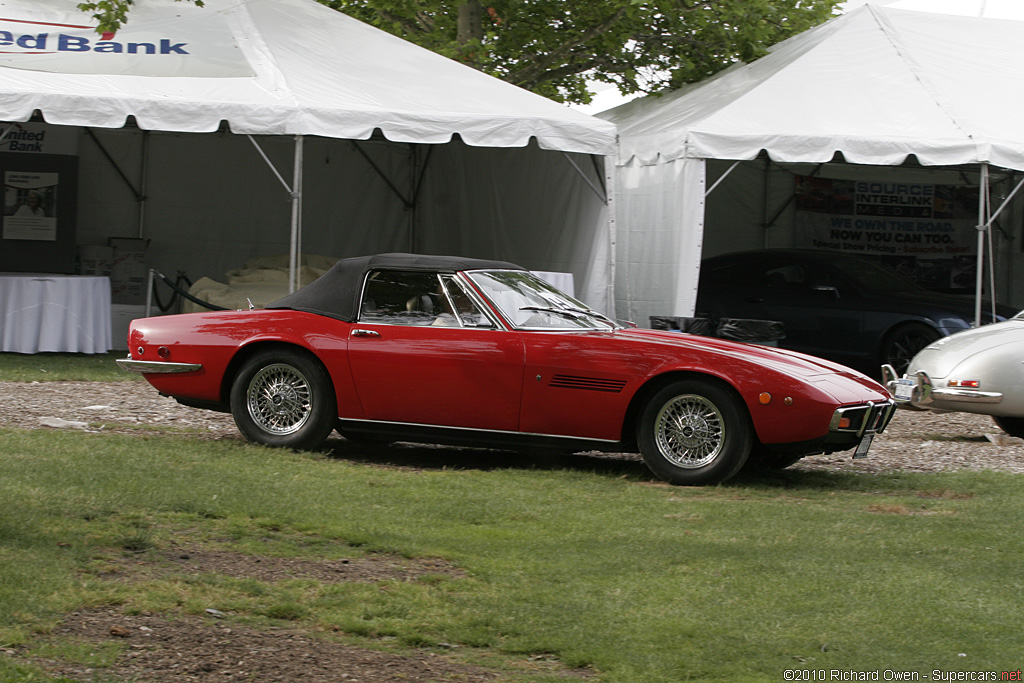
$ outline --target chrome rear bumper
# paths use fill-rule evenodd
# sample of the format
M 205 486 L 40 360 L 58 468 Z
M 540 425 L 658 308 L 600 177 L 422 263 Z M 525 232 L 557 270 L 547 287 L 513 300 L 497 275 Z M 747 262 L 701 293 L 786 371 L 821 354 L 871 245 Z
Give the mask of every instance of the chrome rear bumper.
M 899 377 L 891 365 L 882 365 L 883 383 L 895 399 L 899 407 L 908 408 L 912 407 L 921 408 L 933 407 L 933 403 L 997 404 L 1002 402 L 1004 395 L 1000 392 L 989 392 L 971 389 L 943 387 L 935 387 L 933 382 L 926 372 L 918 371 L 913 377 L 906 375 Z M 901 382 L 905 383 L 909 380 L 913 381 L 909 397 L 897 395 L 898 386 Z

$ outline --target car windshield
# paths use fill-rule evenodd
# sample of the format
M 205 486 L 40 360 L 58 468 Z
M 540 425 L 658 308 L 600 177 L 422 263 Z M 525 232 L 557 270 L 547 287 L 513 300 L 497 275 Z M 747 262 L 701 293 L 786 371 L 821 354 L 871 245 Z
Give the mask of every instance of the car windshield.
M 581 302 L 563 293 L 531 273 L 524 271 L 472 271 L 467 274 L 483 293 L 517 329 L 606 329 L 619 327 L 615 322 L 591 309 Z
M 829 258 L 830 265 L 861 287 L 872 292 L 912 292 L 925 290 L 921 286 L 889 269 L 867 260 L 839 258 Z

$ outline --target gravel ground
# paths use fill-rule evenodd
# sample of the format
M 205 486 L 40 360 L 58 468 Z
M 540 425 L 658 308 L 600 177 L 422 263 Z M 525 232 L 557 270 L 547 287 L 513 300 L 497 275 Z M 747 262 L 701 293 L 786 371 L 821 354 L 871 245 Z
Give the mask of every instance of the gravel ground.
M 136 433 L 140 431 L 169 430 L 195 433 L 208 438 L 241 439 L 229 415 L 185 407 L 168 398 L 162 397 L 143 380 L 107 383 L 85 382 L 38 382 L 26 383 L 0 382 L 0 426 L 24 428 L 82 429 L 88 431 Z M 900 471 L 989 470 L 1024 472 L 1024 440 L 1005 436 L 989 417 L 962 413 L 941 414 L 900 410 L 885 433 L 877 437 L 867 459 L 853 460 L 850 452 L 806 458 L 793 467 L 820 468 L 866 472 Z

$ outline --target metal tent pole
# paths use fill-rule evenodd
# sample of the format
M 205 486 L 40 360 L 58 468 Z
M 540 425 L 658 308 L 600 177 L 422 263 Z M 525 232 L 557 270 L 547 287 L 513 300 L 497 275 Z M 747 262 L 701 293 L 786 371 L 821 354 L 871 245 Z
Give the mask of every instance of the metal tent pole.
M 139 176 L 140 188 L 138 194 L 138 201 L 139 205 L 138 216 L 138 229 L 137 233 L 139 238 L 144 238 L 146 231 L 146 208 L 148 185 L 148 172 L 150 152 L 150 131 L 144 130 L 142 133 L 142 150 L 141 154 Z
M 977 227 L 978 235 L 977 248 L 976 285 L 974 327 L 981 327 L 982 294 L 983 292 L 984 274 L 985 238 L 988 226 L 986 219 L 988 198 L 989 172 L 989 166 L 984 162 L 981 166 L 981 176 L 979 189 L 978 212 L 978 223 Z
M 302 192 L 303 176 L 302 172 L 303 160 L 304 136 L 296 135 L 295 140 L 293 177 L 293 187 L 291 192 L 292 204 L 291 231 L 291 243 L 289 273 L 289 294 L 299 289 L 299 261 L 301 257 L 301 246 Z
M 989 285 L 991 298 L 990 302 L 992 318 L 994 322 L 996 313 L 996 282 L 994 248 L 994 241 L 992 238 L 991 227 L 1001 212 L 1009 206 L 1013 198 L 1024 185 L 1024 178 L 1016 184 L 1011 192 L 1003 199 L 1001 203 L 995 211 L 991 211 L 992 202 L 990 198 L 986 197 L 986 205 L 989 209 L 984 218 L 985 231 L 989 234 L 988 247 L 988 252 L 990 268 L 989 275 Z
M 302 190 L 303 136 L 295 136 L 295 147 L 293 165 L 293 183 L 291 187 L 287 183 L 256 140 L 252 135 L 246 135 L 279 181 L 289 193 L 292 205 L 289 265 L 289 294 L 297 290 L 298 276 L 298 263 L 301 246 L 301 200 Z

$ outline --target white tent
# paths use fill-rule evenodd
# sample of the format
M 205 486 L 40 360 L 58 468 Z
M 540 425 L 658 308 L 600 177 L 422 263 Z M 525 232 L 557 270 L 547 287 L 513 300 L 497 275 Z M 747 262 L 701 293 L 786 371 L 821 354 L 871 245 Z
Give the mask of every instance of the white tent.
M 879 7 L 869 4 L 778 44 L 764 57 L 748 65 L 737 65 L 704 82 L 663 96 L 636 100 L 599 115 L 617 124 L 620 131 L 618 215 L 620 226 L 617 291 L 619 314 L 646 321 L 648 315 L 692 315 L 700 260 L 705 240 L 717 239 L 721 252 L 757 246 L 791 246 L 767 232 L 776 218 L 772 191 L 764 187 L 763 169 L 787 165 L 787 173 L 813 175 L 827 166 L 836 178 L 887 178 L 893 166 L 919 180 L 940 169 L 960 177 L 968 172 L 974 185 L 986 183 L 989 168 L 1024 170 L 1024 136 L 1019 116 L 1024 107 L 1024 22 L 942 15 Z M 735 162 L 741 161 L 736 174 L 744 184 L 724 194 L 723 201 L 741 205 L 754 193 L 764 202 L 745 237 L 722 225 L 711 226 L 710 208 L 716 183 L 726 180 Z M 982 206 L 976 225 L 987 226 L 994 211 Z M 792 199 L 794 182 L 790 178 L 782 196 Z M 744 169 L 759 169 L 756 177 Z M 712 237 L 711 228 L 724 234 Z
M 457 251 L 465 255 L 519 260 L 533 269 L 574 272 L 578 293 L 593 305 L 611 309 L 611 207 L 603 156 L 615 153 L 615 127 L 510 85 L 373 28 L 310 0 L 206 0 L 204 7 L 170 0 L 135 0 L 126 25 L 114 35 L 98 35 L 73 0 L 1 0 L 0 9 L 0 121 L 37 122 L 84 131 L 77 143 L 81 180 L 75 218 L 78 243 L 105 241 L 106 236 L 149 238 L 151 262 L 167 270 L 184 267 L 215 276 L 251 257 L 288 245 L 294 271 L 300 249 L 346 256 L 369 251 Z M 36 245 L 11 241 L 4 245 L 29 252 Z

